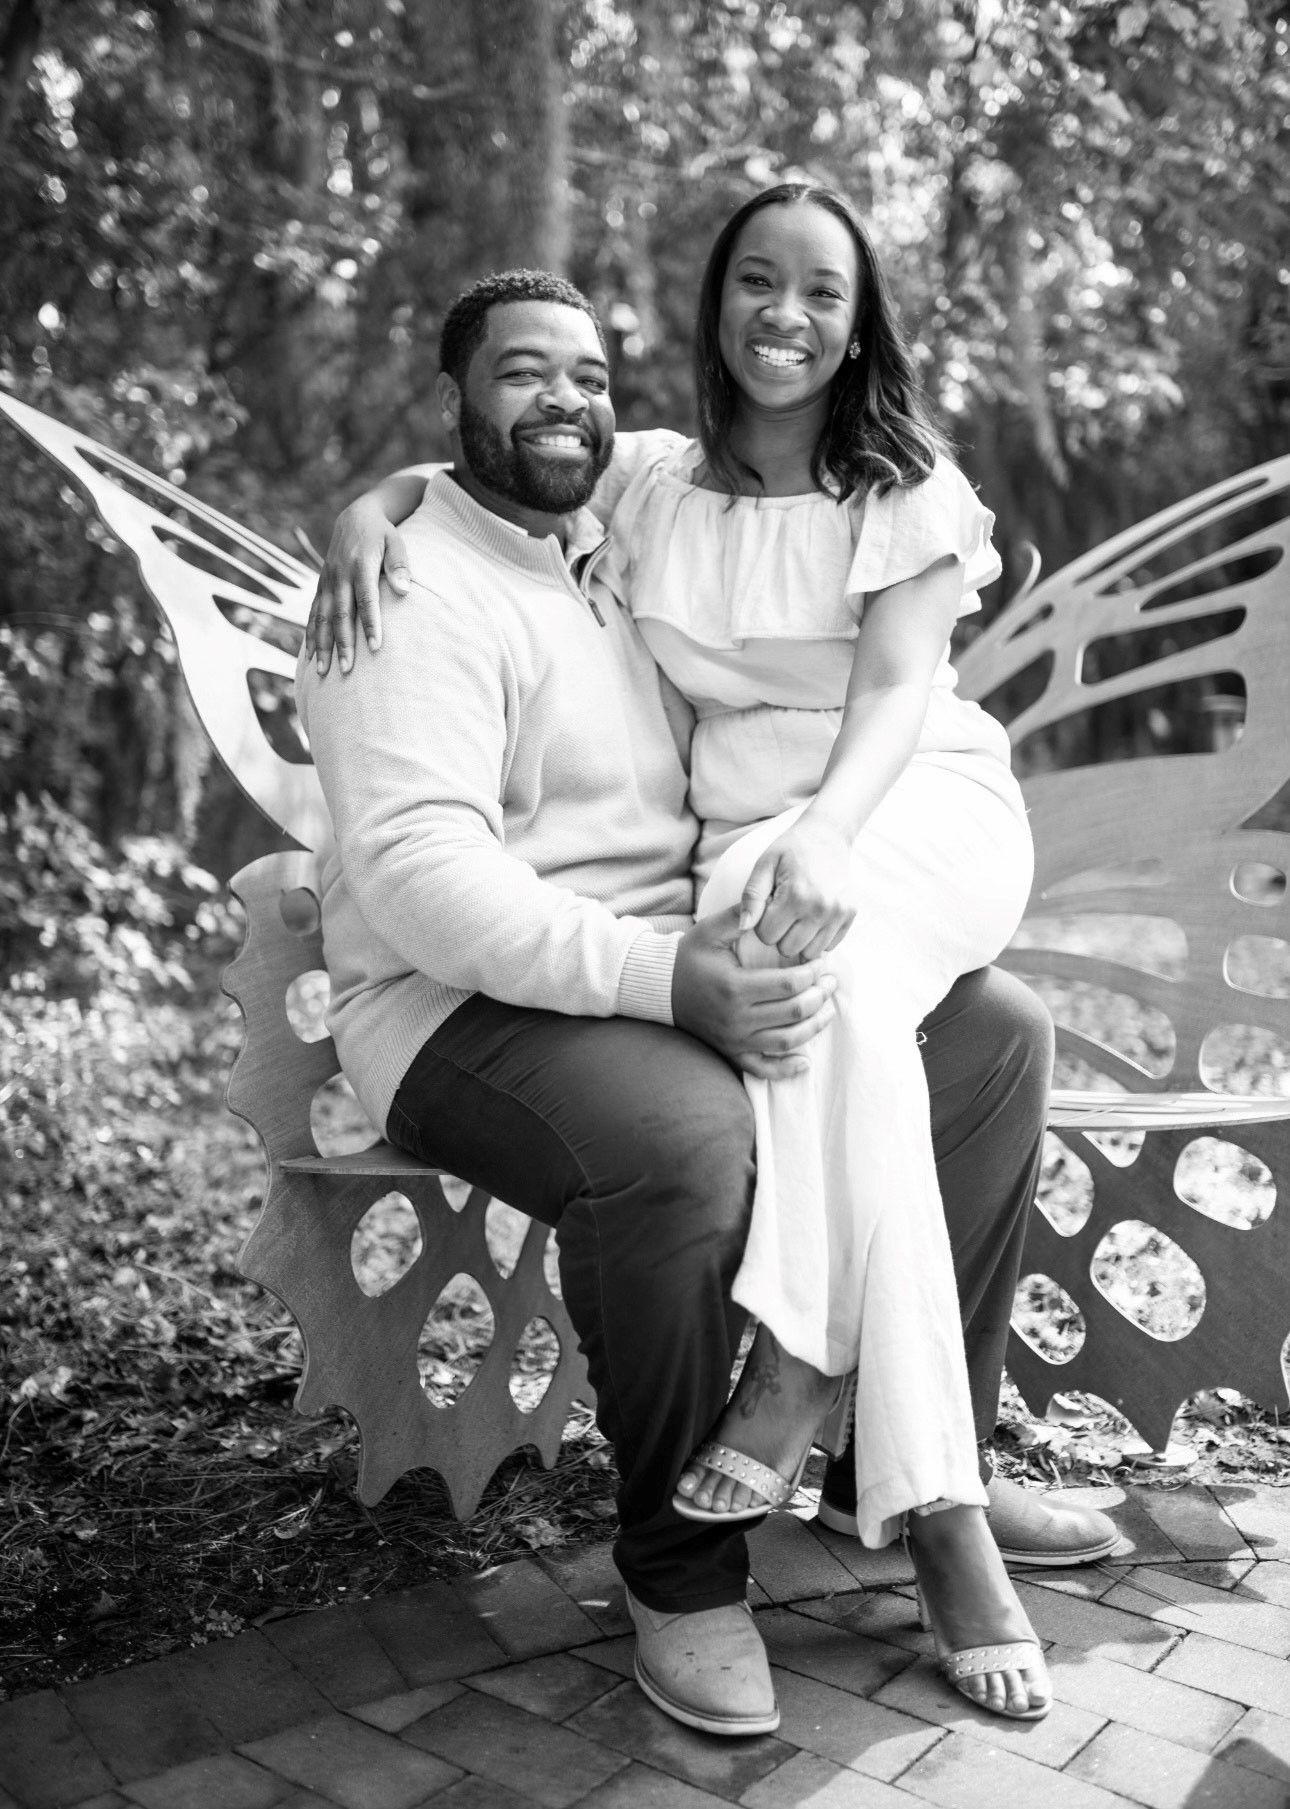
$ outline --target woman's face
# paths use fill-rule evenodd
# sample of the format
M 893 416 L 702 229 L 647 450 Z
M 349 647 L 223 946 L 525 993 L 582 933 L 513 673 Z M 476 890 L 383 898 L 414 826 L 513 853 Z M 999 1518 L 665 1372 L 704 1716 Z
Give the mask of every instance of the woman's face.
M 796 409 L 825 395 L 846 354 L 859 302 L 859 264 L 854 240 L 844 224 L 829 211 L 810 203 L 764 206 L 745 223 L 733 246 L 722 289 L 719 334 L 721 355 L 740 392 L 758 407 L 775 410 Z

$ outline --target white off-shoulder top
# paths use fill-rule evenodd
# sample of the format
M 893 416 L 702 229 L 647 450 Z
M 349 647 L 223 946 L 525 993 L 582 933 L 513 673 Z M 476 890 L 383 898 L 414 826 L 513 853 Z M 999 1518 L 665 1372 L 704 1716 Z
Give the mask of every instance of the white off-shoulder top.
M 691 798 L 707 827 L 704 840 L 711 855 L 713 837 L 807 801 L 817 787 L 839 726 L 866 596 L 923 572 L 947 555 L 963 563 L 962 616 L 981 608 L 977 591 L 1002 573 L 991 539 L 993 516 L 952 461 L 940 457 L 925 483 L 841 503 L 821 492 L 789 497 L 728 497 L 693 482 L 703 454 L 697 443 L 669 434 L 628 435 L 600 503 L 611 518 L 611 544 L 600 572 L 628 607 L 659 665 L 695 708 L 698 719 L 692 751 Z M 917 756 L 963 759 L 972 775 L 1013 797 L 1006 733 L 992 717 L 957 695 L 947 648 L 936 672 Z

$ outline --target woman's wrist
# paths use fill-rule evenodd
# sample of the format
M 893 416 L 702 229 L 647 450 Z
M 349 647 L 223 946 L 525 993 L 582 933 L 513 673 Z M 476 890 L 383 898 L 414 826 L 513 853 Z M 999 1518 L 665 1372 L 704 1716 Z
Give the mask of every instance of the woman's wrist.
M 394 525 L 378 488 L 359 495 L 340 514 L 371 523 L 379 523 L 382 527 Z
M 798 823 L 809 830 L 831 833 L 849 844 L 853 843 L 863 825 L 850 814 L 818 796 L 805 808 Z

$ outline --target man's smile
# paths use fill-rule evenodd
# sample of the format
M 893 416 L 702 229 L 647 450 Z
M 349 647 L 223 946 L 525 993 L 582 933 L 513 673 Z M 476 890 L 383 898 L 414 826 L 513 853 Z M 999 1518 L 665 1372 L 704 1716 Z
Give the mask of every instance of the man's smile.
M 515 437 L 525 446 L 562 459 L 585 459 L 590 453 L 590 438 L 581 428 L 566 425 L 516 433 Z

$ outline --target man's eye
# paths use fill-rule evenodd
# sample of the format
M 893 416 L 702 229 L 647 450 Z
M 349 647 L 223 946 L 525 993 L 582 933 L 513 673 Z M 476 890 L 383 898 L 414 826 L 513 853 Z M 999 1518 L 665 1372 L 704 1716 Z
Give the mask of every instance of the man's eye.
M 605 378 L 598 376 L 589 376 L 577 379 L 577 386 L 584 391 L 594 394 L 599 394 L 605 392 L 608 386 Z
M 502 373 L 502 381 L 517 381 L 540 382 L 543 374 L 538 370 L 515 368 Z

